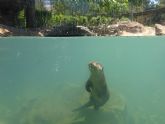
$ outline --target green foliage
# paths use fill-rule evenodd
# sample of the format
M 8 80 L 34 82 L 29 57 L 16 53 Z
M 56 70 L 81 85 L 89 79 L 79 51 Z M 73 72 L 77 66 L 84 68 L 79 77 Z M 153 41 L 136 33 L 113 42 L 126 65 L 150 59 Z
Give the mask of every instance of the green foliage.
M 137 6 L 142 5 L 143 1 L 146 1 L 144 0 L 128 0 L 129 3 L 135 6 Z
M 18 26 L 22 28 L 26 27 L 25 24 L 25 17 L 23 9 L 22 12 L 21 10 L 18 14 L 18 18 L 17 16 L 18 20 Z
M 52 25 L 70 24 L 83 25 L 87 26 L 91 25 L 95 26 L 96 25 L 106 24 L 110 24 L 120 18 L 120 20 L 128 20 L 128 18 L 126 17 L 121 17 L 123 14 L 131 12 L 138 10 L 139 11 L 149 8 L 151 8 L 150 0 L 57 0 L 52 3 L 52 10 L 47 12 L 44 8 L 43 2 L 40 6 L 37 7 L 40 9 L 36 10 L 35 16 L 36 14 L 36 23 L 35 21 L 36 27 L 54 26 Z M 25 27 L 25 19 L 23 10 L 19 12 L 18 18 L 20 27 Z M 154 7 L 152 4 L 152 8 Z M 132 13 L 132 17 L 133 19 L 133 15 Z
M 112 20 L 112 18 L 111 17 L 101 16 L 96 16 L 98 17 L 93 17 L 89 20 L 90 24 L 91 25 L 95 26 L 103 24 L 110 24 Z
M 58 25 L 70 23 L 71 24 L 77 24 L 78 18 L 77 17 L 69 16 L 61 14 L 57 15 L 52 16 L 52 22 L 51 20 L 53 26 L 54 25 Z
M 86 2 L 86 8 L 84 11 L 83 8 L 84 6 L 80 4 L 82 1 L 83 0 L 56 0 L 53 4 L 53 10 L 52 8 L 53 15 L 50 22 L 51 25 L 59 25 L 69 23 L 79 25 L 92 25 L 111 24 L 112 22 L 112 20 L 116 20 L 120 18 L 122 20 L 128 20 L 128 17 L 123 17 L 121 18 L 121 16 L 126 13 L 132 12 L 135 10 L 141 10 L 149 4 L 148 0 L 98 0 L 84 0 L 83 2 Z M 143 5 L 142 7 L 142 4 L 145 4 L 145 6 Z M 131 5 L 131 9 L 130 7 Z
M 99 22 L 99 18 L 95 17 L 92 17 L 89 22 L 90 22 L 91 25 L 97 25 L 101 22 Z
M 126 17 L 123 17 L 119 20 L 122 21 L 128 21 L 130 20 Z
M 80 25 L 87 25 L 88 24 L 88 20 L 87 16 L 79 16 L 78 23 Z
M 35 14 L 36 16 L 35 15 L 36 21 L 36 27 L 41 27 L 50 25 L 51 13 L 51 12 L 44 10 L 36 10 Z
M 92 15 L 96 16 L 98 15 L 102 15 L 102 14 L 111 16 L 116 17 L 120 16 L 120 14 L 124 12 L 128 12 L 128 0 L 99 0 L 101 1 L 93 0 L 84 0 L 85 5 L 83 5 L 79 4 L 83 1 L 79 0 L 73 0 L 75 1 L 70 0 L 70 3 L 69 0 L 57 0 L 53 5 L 53 12 L 58 15 L 60 14 L 71 15 L 71 14 L 73 15 Z M 86 6 L 86 9 L 84 11 L 83 8 L 85 6 Z M 85 14 L 84 13 L 85 11 Z
M 62 14 L 66 14 L 66 13 L 69 8 L 65 2 L 61 0 L 57 0 L 53 5 L 53 9 L 54 13 L 59 14 L 57 15 Z
M 151 3 L 151 0 L 53 0 L 51 1 L 52 7 L 51 5 L 52 9 L 51 11 L 46 11 L 46 9 L 44 5 L 43 0 L 39 0 L 40 3 L 38 3 L 35 9 L 36 9 L 35 15 L 36 21 L 35 23 L 36 27 L 43 27 L 55 25 L 67 24 L 69 23 L 79 25 L 83 25 L 87 26 L 91 25 L 112 24 L 110 23 L 116 22 L 117 19 L 124 20 L 128 20 L 128 18 L 126 17 L 122 17 L 123 15 L 124 14 L 128 16 L 126 13 L 131 13 L 131 19 L 133 19 L 133 13 L 136 12 L 142 11 L 153 8 L 156 8 L 156 4 L 155 3 Z M 18 14 L 18 18 L 15 19 L 17 26 L 22 27 L 26 27 L 26 21 L 24 13 L 24 10 L 21 10 Z M 162 17 L 164 21 L 164 15 L 162 16 L 158 14 L 157 16 L 157 14 L 149 20 L 151 20 L 156 21 L 162 19 Z M 157 6 L 164 6 L 165 4 L 164 0 L 154 0 L 161 3 Z
M 128 11 L 128 1 L 126 0 L 102 0 L 100 4 L 98 5 L 100 5 L 100 9 L 101 9 L 103 13 L 107 14 L 113 17 L 117 17 L 121 15 L 123 13 Z
M 111 24 L 112 19 L 111 17 L 101 16 L 92 17 L 88 16 L 76 16 L 66 15 L 58 14 L 60 15 L 56 15 L 52 16 L 51 23 L 51 25 L 55 25 L 70 24 L 74 24 L 79 25 L 90 26 L 92 26 L 90 25 L 95 26 L 103 24 Z

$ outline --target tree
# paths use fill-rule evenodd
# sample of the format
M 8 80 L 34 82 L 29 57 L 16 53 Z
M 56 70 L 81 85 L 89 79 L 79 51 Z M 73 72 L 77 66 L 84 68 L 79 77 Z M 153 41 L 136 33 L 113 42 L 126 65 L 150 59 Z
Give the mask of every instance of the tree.
M 163 6 L 164 8 L 165 4 L 165 0 L 159 0 L 160 6 Z
M 26 23 L 26 27 L 29 28 L 35 28 L 35 0 L 26 0 L 25 5 L 25 11 Z
M 112 16 L 113 17 L 117 17 L 121 15 L 124 11 L 128 11 L 128 0 L 101 0 L 100 4 L 101 10 L 102 10 L 107 14 Z

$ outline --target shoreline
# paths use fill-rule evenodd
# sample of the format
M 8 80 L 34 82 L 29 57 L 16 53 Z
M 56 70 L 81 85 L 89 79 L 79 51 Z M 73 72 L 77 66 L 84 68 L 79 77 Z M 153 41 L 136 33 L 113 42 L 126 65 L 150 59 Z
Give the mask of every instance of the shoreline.
M 52 37 L 56 37 L 75 36 L 148 36 L 165 35 L 165 26 L 156 23 L 154 27 L 144 26 L 144 25 L 137 22 L 131 21 L 122 21 L 120 22 L 115 23 L 117 24 L 108 25 L 104 24 L 97 26 L 92 26 L 88 27 L 79 25 L 63 24 L 64 25 L 55 26 L 52 28 L 46 28 L 28 29 L 22 29 L 8 26 L 0 24 L 0 37 L 19 36 L 29 36 L 48 37 L 46 36 Z

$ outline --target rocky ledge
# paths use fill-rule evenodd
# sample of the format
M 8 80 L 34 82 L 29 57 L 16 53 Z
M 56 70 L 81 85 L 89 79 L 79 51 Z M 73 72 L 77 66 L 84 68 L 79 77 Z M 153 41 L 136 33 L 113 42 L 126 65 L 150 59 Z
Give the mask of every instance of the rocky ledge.
M 1 37 L 12 36 L 49 36 L 53 37 L 70 36 L 150 36 L 161 35 L 165 35 L 165 26 L 164 26 L 160 24 L 155 24 L 155 27 L 151 27 L 145 26 L 137 22 L 129 21 L 123 21 L 115 24 L 109 25 L 90 26 L 89 27 L 66 24 L 58 26 L 54 26 L 53 28 L 45 29 L 26 30 L 22 29 L 18 29 L 16 28 L 3 25 L 0 25 L 0 35 Z
M 155 34 L 158 35 L 165 35 L 165 26 L 159 24 L 155 24 Z
M 95 36 L 96 34 L 94 32 L 90 31 L 88 27 L 83 26 L 79 26 L 70 24 L 66 24 L 64 25 L 56 26 L 51 29 L 51 30 L 47 32 L 46 36 L 54 36 L 52 37 L 56 36 L 60 37 L 61 36 Z
M 33 31 L 34 30 L 30 30 L 26 29 L 28 30 L 17 28 L 15 28 L 13 27 L 0 24 L 0 37 L 4 37 L 15 36 L 44 36 L 44 32 L 43 34 L 42 30 L 38 30 L 37 32 L 37 30 Z

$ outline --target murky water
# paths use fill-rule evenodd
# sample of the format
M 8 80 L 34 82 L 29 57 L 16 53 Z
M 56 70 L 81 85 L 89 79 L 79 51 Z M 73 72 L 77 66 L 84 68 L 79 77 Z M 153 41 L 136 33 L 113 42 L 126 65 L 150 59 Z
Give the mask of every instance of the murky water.
M 90 123 L 101 124 L 161 124 L 165 123 L 164 114 L 165 116 L 164 97 L 165 92 L 164 88 L 165 76 L 165 46 L 164 37 L 89 37 L 57 38 L 12 37 L 14 38 L 1 38 L 0 41 L 0 124 L 92 124 Z M 107 104 L 106 106 L 97 111 L 91 108 L 81 111 L 80 113 L 74 112 L 72 110 L 86 103 L 88 99 L 89 95 L 85 90 L 85 83 L 89 76 L 88 63 L 94 60 L 103 64 L 106 78 L 109 89 L 117 94 L 112 97 L 122 96 L 123 101 L 117 100 L 115 102 Z M 124 103 L 124 111 L 120 108 L 118 112 L 126 112 L 123 114 L 112 114 L 111 109 L 108 108 L 115 105 L 121 107 Z M 124 116 L 124 114 L 128 114 L 127 121 L 120 118 L 113 122 L 110 121 L 114 115 Z M 111 98 L 109 101 L 113 101 Z

